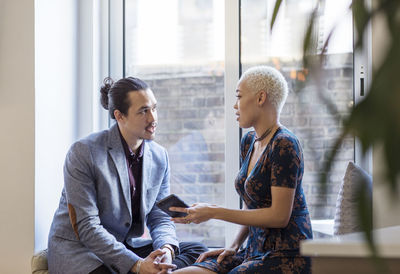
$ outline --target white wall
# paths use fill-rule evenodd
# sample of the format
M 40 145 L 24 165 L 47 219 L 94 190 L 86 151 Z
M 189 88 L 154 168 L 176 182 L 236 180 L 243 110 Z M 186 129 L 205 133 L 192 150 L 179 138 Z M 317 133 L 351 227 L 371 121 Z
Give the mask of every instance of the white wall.
M 108 24 L 107 20 L 108 8 L 107 0 L 78 1 L 74 0 L 35 0 L 35 32 L 36 120 L 36 134 L 35 221 L 35 251 L 47 248 L 47 239 L 54 212 L 57 208 L 63 185 L 63 165 L 66 154 L 70 146 L 74 141 L 91 133 L 107 127 L 108 117 L 108 112 L 100 109 L 99 88 L 103 78 L 108 74 Z
M 35 251 L 47 248 L 47 237 L 55 209 L 57 208 L 63 184 L 63 165 L 65 156 L 77 133 L 77 127 L 75 121 L 77 117 L 76 105 L 77 83 L 76 77 L 77 55 L 77 12 L 76 1 L 66 0 L 35 0 L 35 49 L 36 105 L 36 154 L 35 159 L 36 163 L 35 190 Z
M 23 273 L 30 273 L 30 260 L 34 247 L 34 177 L 35 123 L 34 88 L 35 84 L 34 65 L 34 1 L 28 0 L 1 0 L 0 5 L 0 117 L 2 117 L 0 139 L 1 148 L 0 159 L 0 217 L 1 221 L 0 230 L 0 273 L 4 274 Z

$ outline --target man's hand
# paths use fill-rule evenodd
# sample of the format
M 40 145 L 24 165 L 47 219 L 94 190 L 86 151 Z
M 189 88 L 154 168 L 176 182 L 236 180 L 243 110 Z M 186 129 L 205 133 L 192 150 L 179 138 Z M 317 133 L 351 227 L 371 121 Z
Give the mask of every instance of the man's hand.
M 142 274 L 151 274 L 164 273 L 168 273 L 168 271 L 176 268 L 177 267 L 170 262 L 172 262 L 172 258 L 171 257 L 171 261 L 166 261 L 168 259 L 164 259 L 165 261 L 164 263 L 161 259 L 168 252 L 158 249 L 149 254 L 142 262 L 140 266 L 139 273 Z M 135 268 L 136 264 L 132 267 L 131 271 L 134 272 L 137 270 Z
M 165 265 L 173 265 L 172 262 L 172 253 L 170 249 L 166 247 L 165 247 L 161 249 L 164 253 L 165 252 L 164 254 L 156 257 L 155 262 L 159 263 L 160 264 L 161 262 L 161 266 Z M 162 268 L 159 274 L 171 273 L 173 269 L 169 268 Z

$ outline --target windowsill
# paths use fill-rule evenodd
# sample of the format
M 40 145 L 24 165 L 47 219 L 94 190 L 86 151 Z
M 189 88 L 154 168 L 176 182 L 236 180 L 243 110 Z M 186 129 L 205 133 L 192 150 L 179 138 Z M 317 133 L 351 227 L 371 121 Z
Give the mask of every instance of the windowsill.
M 334 232 L 334 219 L 322 219 L 320 220 L 311 220 L 312 228 L 313 232 L 317 232 L 327 236 L 333 236 Z
M 371 254 L 363 234 L 361 233 L 353 233 L 345 235 L 334 236 L 331 238 L 327 238 L 301 241 L 301 254 L 308 256 L 327 257 L 366 257 L 371 255 Z M 400 226 L 393 226 L 374 230 L 374 236 L 379 255 L 385 258 L 400 258 Z

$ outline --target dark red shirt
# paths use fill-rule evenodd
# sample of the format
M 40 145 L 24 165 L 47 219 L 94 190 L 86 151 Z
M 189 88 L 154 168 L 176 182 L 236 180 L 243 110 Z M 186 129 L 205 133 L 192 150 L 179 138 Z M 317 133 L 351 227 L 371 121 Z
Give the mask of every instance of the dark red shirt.
M 144 145 L 144 140 L 138 149 L 136 155 L 130 148 L 120 132 L 121 141 L 123 146 L 126 158 L 126 163 L 127 163 L 130 186 L 131 200 L 133 223 L 140 223 L 140 210 L 141 200 L 142 178 L 143 157 Z

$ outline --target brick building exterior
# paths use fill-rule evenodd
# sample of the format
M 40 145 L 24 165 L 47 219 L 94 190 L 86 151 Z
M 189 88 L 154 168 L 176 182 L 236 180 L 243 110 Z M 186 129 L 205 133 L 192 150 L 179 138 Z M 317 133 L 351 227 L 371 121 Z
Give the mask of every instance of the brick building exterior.
M 158 101 L 159 124 L 156 140 L 168 149 L 171 166 L 171 192 L 180 196 L 188 203 L 205 202 L 223 205 L 225 201 L 224 163 L 225 135 L 224 115 L 234 115 L 234 111 L 224 114 L 224 73 L 216 71 L 212 73 L 193 70 L 193 73 L 180 73 L 176 71 L 170 74 L 156 75 L 150 73 L 143 77 L 152 87 Z M 334 216 L 337 193 L 348 162 L 354 160 L 354 139 L 349 136 L 341 147 L 328 182 L 327 194 L 320 193 L 319 175 L 321 174 L 322 164 L 326 161 L 328 152 L 341 129 L 340 117 L 348 114 L 352 105 L 353 95 L 352 54 L 329 55 L 324 66 L 325 77 L 322 81 L 322 88 L 310 82 L 306 84 L 292 77 L 295 64 L 280 64 L 282 72 L 289 83 L 289 96 L 281 114 L 281 123 L 297 135 L 303 147 L 305 163 L 305 170 L 303 185 L 312 219 L 328 219 Z M 211 246 L 223 246 L 224 223 L 212 220 L 204 224 L 196 225 L 177 225 L 178 236 L 183 240 L 187 239 L 201 241 Z M 337 114 L 332 115 L 326 104 L 321 103 L 319 93 L 330 98 L 337 110 Z M 234 188 L 234 182 L 230 182 Z

